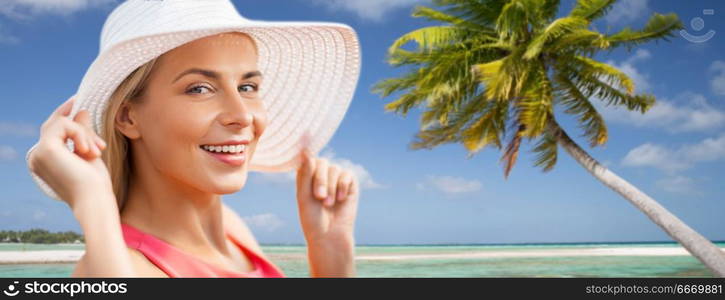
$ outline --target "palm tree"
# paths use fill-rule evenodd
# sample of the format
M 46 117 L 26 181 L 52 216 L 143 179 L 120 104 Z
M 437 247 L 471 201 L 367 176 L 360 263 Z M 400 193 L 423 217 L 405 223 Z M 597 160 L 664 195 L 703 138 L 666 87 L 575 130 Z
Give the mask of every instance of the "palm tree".
M 667 40 L 683 25 L 675 14 L 653 14 L 643 29 L 635 30 L 628 27 L 614 34 L 602 33 L 593 28 L 592 22 L 606 15 L 616 0 L 578 0 L 568 15 L 558 18 L 559 0 L 432 0 L 439 9 L 417 6 L 412 15 L 443 23 L 418 29 L 403 35 L 389 48 L 388 61 L 393 66 L 410 66 L 403 75 L 378 82 L 373 89 L 384 97 L 397 93 L 397 99 L 385 105 L 385 109 L 405 116 L 412 107 L 425 107 L 421 117 L 421 128 L 410 145 L 411 149 L 431 148 L 445 143 L 462 143 L 467 150 L 469 158 L 488 145 L 503 151 L 501 158 L 505 179 L 516 162 L 522 140 L 535 141 L 536 164 L 546 172 L 556 165 L 559 145 L 593 176 L 628 200 L 718 276 L 725 277 L 725 253 L 647 195 L 602 165 L 575 142 L 556 120 L 555 107 L 568 114 L 574 115 L 591 147 L 605 144 L 608 139 L 607 125 L 590 99 L 644 113 L 656 102 L 653 95 L 636 93 L 633 80 L 616 68 L 592 58 L 599 52 L 623 47 L 628 50 L 651 41 Z M 417 43 L 417 48 L 407 50 L 403 47 L 410 41 Z

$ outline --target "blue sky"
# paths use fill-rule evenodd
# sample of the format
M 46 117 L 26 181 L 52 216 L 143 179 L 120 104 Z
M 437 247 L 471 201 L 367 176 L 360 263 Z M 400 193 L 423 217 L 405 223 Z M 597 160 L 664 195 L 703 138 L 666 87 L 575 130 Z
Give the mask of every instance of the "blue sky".
M 347 116 L 322 155 L 356 170 L 363 186 L 355 231 L 357 244 L 645 241 L 671 240 L 634 206 L 598 182 L 563 152 L 553 171 L 544 173 L 532 166 L 531 146 L 526 144 L 508 181 L 503 178 L 499 151 L 487 148 L 469 160 L 461 144 L 445 145 L 428 151 L 407 149 L 420 124 L 417 110 L 406 117 L 384 112 L 383 107 L 389 101 L 369 92 L 374 82 L 400 74 L 403 70 L 389 67 L 384 60 L 387 47 L 400 35 L 430 23 L 409 17 L 414 5 L 425 2 L 413 0 L 384 0 L 315 1 L 292 0 L 259 1 L 233 0 L 239 11 L 248 18 L 267 20 L 310 20 L 344 22 L 358 30 L 363 54 L 361 78 Z M 712 240 L 725 240 L 725 195 L 722 178 L 725 168 L 725 22 L 725 3 L 720 1 L 632 0 L 619 3 L 606 18 L 595 24 L 600 31 L 614 31 L 626 25 L 641 27 L 652 12 L 676 12 L 691 34 L 699 35 L 714 29 L 715 35 L 705 43 L 692 43 L 678 36 L 670 42 L 648 44 L 631 53 L 620 49 L 597 58 L 614 64 L 634 78 L 639 90 L 656 94 L 659 103 L 644 116 L 599 106 L 611 130 L 607 146 L 587 150 L 597 159 L 661 203 L 697 231 Z M 113 0 L 31 1 L 8 0 L 0 6 L 0 104 L 0 229 L 80 230 L 67 205 L 47 198 L 35 187 L 25 166 L 24 153 L 38 138 L 38 128 L 54 108 L 75 92 L 86 70 L 96 56 L 102 23 L 115 4 Z M 288 174 L 268 174 L 252 173 L 244 190 L 224 197 L 226 202 L 244 217 L 261 243 L 304 243 L 297 215 L 293 177 Z M 558 117 L 581 145 L 586 145 L 571 117 Z M 705 26 L 698 31 L 690 20 L 700 17 Z M 562 10 L 569 11 L 572 1 L 563 1 Z M 703 15 L 703 9 L 714 9 L 714 15 Z

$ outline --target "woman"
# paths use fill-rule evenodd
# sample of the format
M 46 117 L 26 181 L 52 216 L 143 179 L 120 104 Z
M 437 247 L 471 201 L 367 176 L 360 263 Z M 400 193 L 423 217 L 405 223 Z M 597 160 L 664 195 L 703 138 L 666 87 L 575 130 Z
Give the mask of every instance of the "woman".
M 28 152 L 28 164 L 37 182 L 50 196 L 67 202 L 80 224 L 86 240 L 86 252 L 77 265 L 72 276 L 95 277 L 284 277 L 283 271 L 270 262 L 243 221 L 221 201 L 221 196 L 242 190 L 249 170 L 277 171 L 296 170 L 296 195 L 302 229 L 307 243 L 311 277 L 335 277 L 354 276 L 354 225 L 360 188 L 353 173 L 312 154 L 322 147 L 341 120 L 353 91 L 348 86 L 356 83 L 359 65 L 355 40 L 344 25 L 316 23 L 268 23 L 242 19 L 228 0 L 193 1 L 183 0 L 150 1 L 129 0 L 112 12 L 103 28 L 101 52 L 82 81 L 78 94 L 57 108 L 43 125 L 39 142 Z M 302 49 L 273 50 L 285 35 L 290 38 L 313 33 L 324 38 L 297 39 Z M 294 80 L 306 82 L 309 91 L 297 93 L 288 91 Z M 309 63 L 309 57 L 319 55 L 309 44 L 319 45 L 328 52 Z M 339 78 L 324 80 L 315 72 L 340 73 Z M 325 39 L 323 30 L 340 33 L 344 39 Z M 65 140 L 72 140 L 72 151 L 66 151 Z M 342 63 L 339 70 L 329 59 Z M 305 59 L 295 64 L 294 57 Z

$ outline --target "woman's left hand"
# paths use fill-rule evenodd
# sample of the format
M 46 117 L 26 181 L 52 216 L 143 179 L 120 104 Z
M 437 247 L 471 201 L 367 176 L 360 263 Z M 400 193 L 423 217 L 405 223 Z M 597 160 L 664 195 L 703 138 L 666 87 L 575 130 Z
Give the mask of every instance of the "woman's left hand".
M 309 245 L 317 245 L 321 244 L 330 245 L 354 241 L 354 227 L 357 211 L 359 188 L 356 176 L 349 170 L 344 169 L 337 165 L 330 163 L 327 159 L 314 157 L 306 147 L 301 150 L 300 156 L 301 164 L 298 168 L 296 177 L 297 197 L 300 220 L 305 237 Z M 340 245 L 341 247 L 350 245 Z

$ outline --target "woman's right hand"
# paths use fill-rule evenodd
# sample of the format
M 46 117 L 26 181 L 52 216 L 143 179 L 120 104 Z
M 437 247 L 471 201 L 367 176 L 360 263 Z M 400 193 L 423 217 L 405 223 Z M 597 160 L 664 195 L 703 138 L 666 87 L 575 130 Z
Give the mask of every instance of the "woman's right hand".
M 28 163 L 30 169 L 47 183 L 63 201 L 67 202 L 70 207 L 74 208 L 79 203 L 74 203 L 75 199 L 90 199 L 83 194 L 100 188 L 113 193 L 109 173 L 101 158 L 101 151 L 106 148 L 106 143 L 94 132 L 91 125 L 89 113 L 84 110 L 78 112 L 74 118 L 69 117 L 74 101 L 73 96 L 56 109 L 43 124 L 40 131 L 40 138 L 36 148 L 29 154 Z M 69 151 L 65 141 L 70 138 L 74 144 L 74 152 Z

